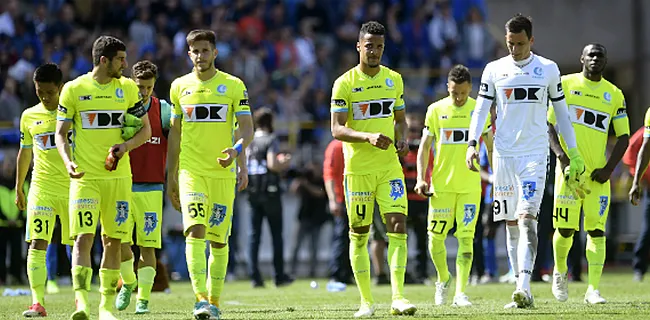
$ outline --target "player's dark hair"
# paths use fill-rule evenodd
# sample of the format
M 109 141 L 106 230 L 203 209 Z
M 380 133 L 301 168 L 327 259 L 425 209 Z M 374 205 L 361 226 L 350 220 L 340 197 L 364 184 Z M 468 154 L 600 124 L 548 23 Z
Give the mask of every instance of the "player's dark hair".
M 190 31 L 186 37 L 186 41 L 188 46 L 192 46 L 194 42 L 199 41 L 207 41 L 212 44 L 213 47 L 217 46 L 216 45 L 216 35 L 213 31 L 209 30 L 199 29 L 198 29 Z
M 533 27 L 531 18 L 523 16 L 520 12 L 513 17 L 507 21 L 505 27 L 507 32 L 514 33 L 519 33 L 523 31 L 526 33 L 528 39 L 531 39 Z
M 110 36 L 101 36 L 97 38 L 93 44 L 92 51 L 93 65 L 97 67 L 100 63 L 100 58 L 103 56 L 110 60 L 111 60 L 117 55 L 118 51 L 126 51 L 126 45 L 120 40 L 114 37 Z
M 385 27 L 380 23 L 376 21 L 370 21 L 363 24 L 362 25 L 359 32 L 359 39 L 363 37 L 366 34 L 384 36 L 386 32 Z
M 33 78 L 33 82 L 44 83 L 52 83 L 58 86 L 62 83 L 63 79 L 63 75 L 58 65 L 53 63 L 47 63 L 40 66 L 34 71 Z
M 451 69 L 448 74 L 448 80 L 449 82 L 453 82 L 457 84 L 465 83 L 466 82 L 471 83 L 471 75 L 469 70 L 466 66 L 459 64 L 451 68 Z
M 273 114 L 271 109 L 267 107 L 261 107 L 255 111 L 253 115 L 255 126 L 257 128 L 261 128 L 269 132 L 273 132 Z
M 140 61 L 133 65 L 132 70 L 132 77 L 143 80 L 156 79 L 158 74 L 158 69 L 155 64 L 148 60 Z

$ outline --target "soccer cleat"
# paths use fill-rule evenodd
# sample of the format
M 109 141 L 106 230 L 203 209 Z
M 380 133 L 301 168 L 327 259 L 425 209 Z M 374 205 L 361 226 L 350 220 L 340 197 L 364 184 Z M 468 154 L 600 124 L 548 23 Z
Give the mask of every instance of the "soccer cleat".
M 119 320 L 108 310 L 104 310 L 100 309 L 99 311 L 99 315 L 98 319 L 101 320 Z
M 44 307 L 39 303 L 35 303 L 27 310 L 23 312 L 23 316 L 28 318 L 37 317 L 46 317 L 47 313 Z
M 590 304 L 605 304 L 606 300 L 602 297 L 601 296 L 599 290 L 588 290 L 585 295 L 584 302 Z
M 461 307 L 467 307 L 472 306 L 472 304 L 469 300 L 468 296 L 466 294 L 462 293 L 454 296 L 452 306 Z
M 220 318 L 221 312 L 219 308 L 214 305 L 210 304 L 209 308 L 211 314 L 209 319 L 212 320 L 219 320 Z
M 56 294 L 60 292 L 60 290 L 55 280 L 48 280 L 46 284 L 46 292 L 49 294 Z
M 145 314 L 150 313 L 150 311 L 148 307 L 148 300 L 137 300 L 136 304 L 135 313 L 136 314 Z
M 371 304 L 366 303 L 362 303 L 359 309 L 354 315 L 355 318 L 359 318 L 370 317 L 374 315 L 375 310 L 375 306 Z
M 554 271 L 553 277 L 552 292 L 556 299 L 561 302 L 565 302 L 568 298 L 568 278 L 567 273 L 562 274 L 557 271 Z
M 196 302 L 194 307 L 193 314 L 194 318 L 197 320 L 207 320 L 211 319 L 211 313 L 209 301 L 203 300 L 202 301 Z
M 413 315 L 416 313 L 417 309 L 415 305 L 411 304 L 408 300 L 404 299 L 397 299 L 392 302 L 391 307 L 391 314 L 396 315 Z
M 450 274 L 448 281 L 444 283 L 440 282 L 436 282 L 435 284 L 436 288 L 436 293 L 435 291 L 434 299 L 435 305 L 442 305 L 446 304 L 448 294 L 448 290 L 450 286 L 452 278 Z
M 70 319 L 73 320 L 88 320 L 89 318 L 89 311 L 85 305 L 84 308 L 79 308 L 79 304 L 77 300 L 75 300 L 75 303 L 77 307 L 77 310 L 71 315 Z
M 126 285 L 128 284 L 123 284 L 116 298 L 115 302 L 115 306 L 117 310 L 122 311 L 126 309 L 129 306 L 132 292 L 136 284 L 135 282 L 134 284 Z
M 527 292 L 529 291 L 522 289 L 518 289 L 513 292 L 512 298 L 515 303 L 516 303 L 518 308 L 532 308 L 534 305 L 534 300 L 532 295 Z

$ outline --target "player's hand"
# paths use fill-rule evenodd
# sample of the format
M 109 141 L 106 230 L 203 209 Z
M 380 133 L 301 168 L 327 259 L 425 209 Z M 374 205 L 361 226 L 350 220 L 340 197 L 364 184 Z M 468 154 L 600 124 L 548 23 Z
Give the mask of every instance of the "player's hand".
M 77 170 L 78 166 L 73 162 L 71 161 L 66 164 L 66 168 L 68 173 L 71 178 L 76 179 L 83 177 L 85 174 L 85 172 L 81 171 L 78 172 Z
M 16 191 L 16 196 L 15 203 L 19 210 L 25 210 L 26 208 L 26 198 L 23 190 L 17 188 Z
M 403 157 L 407 155 L 409 151 L 409 147 L 407 142 L 404 140 L 399 140 L 398 142 L 397 140 L 396 147 L 397 151 L 395 152 L 399 155 L 397 156 Z
M 613 170 L 612 170 L 605 167 L 604 168 L 596 169 L 592 172 L 591 176 L 591 180 L 603 184 L 609 180 L 611 176 Z
M 393 143 L 392 139 L 380 133 L 370 134 L 368 141 L 370 144 L 378 148 L 383 150 L 387 150 L 389 146 Z
M 635 206 L 639 204 L 641 197 L 641 193 L 642 189 L 639 183 L 633 183 L 629 193 L 629 198 L 631 203 Z
M 240 167 L 237 176 L 237 188 L 238 192 L 240 192 L 247 188 L 249 182 L 248 177 L 248 173 L 247 169 L 241 168 Z
M 167 190 L 168 196 L 172 205 L 176 210 L 180 212 L 181 210 L 181 206 L 179 194 L 179 188 L 178 179 L 177 175 L 173 174 L 169 174 L 167 180 Z
M 469 170 L 477 172 L 479 171 L 475 164 L 478 161 L 479 157 L 479 153 L 475 146 L 468 146 L 466 154 L 466 165 Z
M 333 216 L 338 217 L 342 216 L 343 212 L 341 206 L 334 200 L 329 200 L 329 204 L 328 202 L 330 212 Z
M 570 179 L 570 167 L 567 167 L 564 172 L 566 183 L 568 189 L 573 195 L 576 200 L 585 198 L 588 193 L 589 195 L 591 191 L 586 185 L 586 180 L 584 175 L 580 174 L 574 179 Z
M 430 188 L 429 184 L 425 181 L 417 181 L 415 188 L 414 186 L 414 191 L 419 195 L 423 197 L 429 197 L 433 196 L 433 194 L 430 190 Z
M 120 159 L 125 155 L 127 151 L 127 147 L 125 143 L 121 143 L 123 144 L 117 144 L 111 147 L 112 148 L 108 151 L 113 152 L 113 154 L 119 159 Z
M 227 148 L 223 150 L 222 149 L 222 153 L 228 155 L 224 158 L 218 158 L 217 160 L 220 165 L 224 168 L 225 168 L 231 165 L 233 161 L 237 158 L 238 154 L 237 150 L 233 148 Z
M 569 173 L 568 178 L 569 180 L 578 181 L 580 175 L 581 175 L 585 172 L 585 168 L 584 161 L 576 148 L 572 148 L 568 150 L 568 155 L 570 160 L 569 167 Z

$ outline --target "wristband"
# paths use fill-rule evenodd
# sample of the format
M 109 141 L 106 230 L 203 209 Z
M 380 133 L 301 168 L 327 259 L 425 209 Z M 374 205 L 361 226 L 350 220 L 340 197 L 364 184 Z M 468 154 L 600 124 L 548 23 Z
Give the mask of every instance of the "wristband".
M 471 140 L 468 142 L 468 146 L 471 147 L 476 147 L 477 145 L 477 141 L 475 140 Z
M 242 144 L 238 142 L 239 143 L 236 143 L 233 147 L 238 153 L 238 155 L 241 154 L 243 149 L 243 145 Z

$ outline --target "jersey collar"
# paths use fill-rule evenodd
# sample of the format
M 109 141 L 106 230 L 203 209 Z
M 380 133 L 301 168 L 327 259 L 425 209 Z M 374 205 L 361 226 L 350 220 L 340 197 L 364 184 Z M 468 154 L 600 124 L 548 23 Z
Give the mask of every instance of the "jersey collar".
M 512 62 L 517 66 L 521 68 L 525 67 L 533 61 L 534 57 L 534 53 L 532 52 L 530 52 L 530 56 L 526 59 L 521 61 L 516 61 L 511 57 L 513 56 L 509 56 Z
M 205 83 L 207 83 L 219 77 L 221 73 L 219 69 L 216 69 L 215 75 L 209 79 L 204 81 L 200 80 L 196 74 L 197 73 L 191 72 L 194 73 L 194 77 L 200 82 Z
M 361 77 L 368 79 L 375 79 L 381 75 L 383 70 L 383 66 L 380 65 L 380 70 L 375 76 L 371 76 L 366 74 L 360 69 L 359 65 L 358 65 L 354 67 L 356 73 Z
M 581 76 L 581 82 L 586 86 L 592 89 L 596 89 L 600 86 L 603 81 L 604 78 L 602 76 L 600 81 L 594 81 L 587 79 L 582 73 Z

